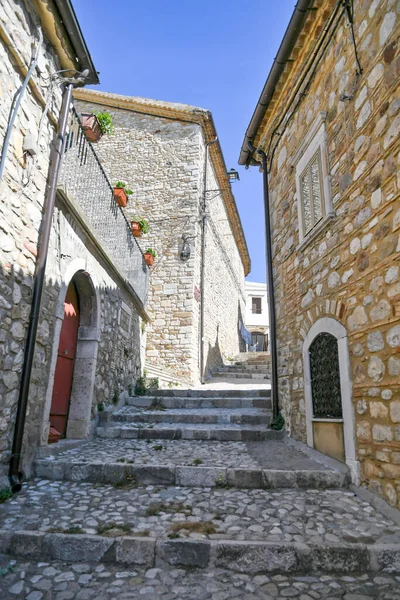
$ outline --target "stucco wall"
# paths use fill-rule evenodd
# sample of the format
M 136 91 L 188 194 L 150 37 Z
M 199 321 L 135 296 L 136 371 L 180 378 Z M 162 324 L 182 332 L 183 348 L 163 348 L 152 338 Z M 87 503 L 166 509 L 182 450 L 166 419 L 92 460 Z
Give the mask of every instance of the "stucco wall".
M 138 239 L 142 249 L 154 248 L 158 255 L 151 270 L 148 306 L 153 321 L 147 327 L 146 365 L 162 368 L 179 379 L 194 382 L 198 380 L 199 358 L 199 317 L 200 305 L 195 296 L 195 285 L 200 291 L 201 210 L 205 149 L 202 130 L 199 125 L 172 120 L 79 100 L 76 104 L 78 112 L 105 109 L 113 115 L 114 135 L 104 137 L 95 145 L 104 167 L 113 182 L 122 179 L 134 191 L 125 210 L 128 217 L 144 217 L 150 222 L 150 232 Z M 209 223 L 207 231 L 206 280 L 206 362 L 209 354 L 210 366 L 222 361 L 222 353 L 235 354 L 240 350 L 237 332 L 238 300 L 243 288 L 243 267 L 220 194 L 209 203 L 209 214 L 214 224 Z M 183 236 L 187 236 L 191 250 L 190 260 L 183 262 L 180 258 Z M 214 190 L 219 188 L 210 163 L 207 187 Z M 237 283 L 233 281 L 231 272 L 235 273 Z M 217 345 L 217 325 L 219 325 L 219 336 Z M 218 353 L 211 350 L 218 345 Z
M 320 62 L 314 80 L 284 134 L 276 151 L 270 182 L 272 194 L 272 224 L 279 366 L 279 393 L 289 431 L 296 437 L 305 440 L 306 432 L 302 353 L 303 341 L 311 327 L 320 317 L 331 316 L 345 326 L 349 341 L 358 458 L 361 462 L 362 479 L 394 505 L 400 504 L 400 293 L 399 270 L 400 249 L 399 152 L 400 116 L 399 87 L 400 59 L 397 42 L 400 30 L 399 4 L 391 0 L 356 0 L 354 4 L 355 36 L 363 74 L 355 81 L 356 62 L 348 25 L 343 18 L 324 58 Z M 326 126 L 333 205 L 336 215 L 308 245 L 299 249 L 298 214 L 293 157 L 316 117 L 322 111 L 327 112 Z M 350 101 L 340 101 L 341 93 L 352 97 Z

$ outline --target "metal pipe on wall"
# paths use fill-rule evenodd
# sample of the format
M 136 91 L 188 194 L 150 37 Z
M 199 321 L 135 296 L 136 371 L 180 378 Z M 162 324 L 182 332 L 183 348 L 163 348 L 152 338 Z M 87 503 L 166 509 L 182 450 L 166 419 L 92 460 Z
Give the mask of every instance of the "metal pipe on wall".
M 207 190 L 207 170 L 209 155 L 209 147 L 216 142 L 218 138 L 216 137 L 205 145 L 205 159 L 203 177 L 203 189 L 202 212 L 202 228 L 201 251 L 201 258 L 200 287 L 201 295 L 200 318 L 200 380 L 203 385 L 204 383 L 204 371 L 205 367 L 204 352 L 204 335 L 205 313 L 205 262 L 206 240 L 207 215 L 206 212 L 207 200 L 206 196 Z
M 45 271 L 56 195 L 57 185 L 65 136 L 68 120 L 74 83 L 67 83 L 63 93 L 62 105 L 58 121 L 57 137 L 51 152 L 51 163 L 44 210 L 44 217 L 38 242 L 38 253 L 35 271 L 33 293 L 30 317 L 26 342 L 15 426 L 9 472 L 10 483 L 13 492 L 19 492 L 22 486 L 22 474 L 20 470 L 21 454 L 29 393 L 31 374 L 33 364 L 40 309 L 45 277 Z
M 279 413 L 279 400 L 277 359 L 276 330 L 275 298 L 273 276 L 272 251 L 270 214 L 269 193 L 268 179 L 267 156 L 265 152 L 260 149 L 255 148 L 249 141 L 248 146 L 252 153 L 256 152 L 261 156 L 263 173 L 263 190 L 264 202 L 265 224 L 266 247 L 267 290 L 270 327 L 271 368 L 271 386 L 273 417 L 274 421 Z

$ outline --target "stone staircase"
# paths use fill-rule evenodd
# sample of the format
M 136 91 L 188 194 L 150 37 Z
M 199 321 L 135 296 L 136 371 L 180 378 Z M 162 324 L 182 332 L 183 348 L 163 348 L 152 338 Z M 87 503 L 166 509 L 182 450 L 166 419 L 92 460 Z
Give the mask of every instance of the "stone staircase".
M 246 380 L 269 381 L 271 376 L 271 366 L 269 362 L 263 361 L 262 362 L 256 358 L 250 358 L 245 361 L 238 361 L 231 365 L 222 365 L 213 370 L 210 381 L 216 381 L 220 378 L 222 378 L 227 382 L 238 379 L 242 381 Z
M 103 564 L 138 571 L 150 569 L 149 573 L 190 568 L 210 574 L 216 570 L 229 580 L 232 573 L 264 577 L 264 583 L 272 576 L 346 575 L 356 573 L 400 574 L 400 524 L 381 513 L 351 489 L 347 468 L 286 438 L 284 434 L 270 429 L 270 391 L 266 389 L 211 389 L 206 386 L 201 389 L 151 390 L 147 396 L 132 397 L 122 409 L 101 415 L 95 438 L 82 442 L 66 440 L 42 450 L 35 464 L 36 478 L 24 485 L 22 492 L 0 506 L 0 552 L 28 561 Z
M 269 390 L 231 390 L 218 394 L 211 390 L 192 390 L 158 390 L 156 395 L 145 397 L 131 397 L 124 408 L 114 413 L 100 413 L 100 424 L 97 428 L 97 436 L 102 438 L 123 439 L 149 439 L 239 441 L 258 441 L 281 438 L 283 433 L 268 429 L 271 419 L 271 403 Z

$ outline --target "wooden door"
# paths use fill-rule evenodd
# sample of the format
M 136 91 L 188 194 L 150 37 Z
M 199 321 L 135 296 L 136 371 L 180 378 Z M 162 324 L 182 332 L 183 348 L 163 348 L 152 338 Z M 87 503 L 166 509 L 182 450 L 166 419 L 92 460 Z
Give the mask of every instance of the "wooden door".
M 73 377 L 74 364 L 76 353 L 79 322 L 79 307 L 78 298 L 75 285 L 71 282 L 68 288 L 64 304 L 64 318 L 61 330 L 54 381 L 51 410 L 50 413 L 50 425 L 63 437 L 65 438 Z

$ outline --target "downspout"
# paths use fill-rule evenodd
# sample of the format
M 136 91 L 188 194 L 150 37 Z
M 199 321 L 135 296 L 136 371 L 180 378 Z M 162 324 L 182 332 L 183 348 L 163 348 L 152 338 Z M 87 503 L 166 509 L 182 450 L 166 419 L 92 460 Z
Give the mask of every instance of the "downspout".
M 252 153 L 256 152 L 261 156 L 263 173 L 263 190 L 264 202 L 265 224 L 266 246 L 267 293 L 268 295 L 268 303 L 270 327 L 271 368 L 271 384 L 273 420 L 277 418 L 279 411 L 278 375 L 277 364 L 276 327 L 275 300 L 273 274 L 271 232 L 268 176 L 267 159 L 266 153 L 260 149 L 255 148 L 249 141 L 248 146 Z
M 203 385 L 205 382 L 204 378 L 205 372 L 204 374 L 205 364 L 204 349 L 205 301 L 205 262 L 206 240 L 206 235 L 207 217 L 206 210 L 207 204 L 206 200 L 207 186 L 207 170 L 209 154 L 209 147 L 218 140 L 217 135 L 215 138 L 206 144 L 205 153 L 205 162 L 203 176 L 203 186 L 202 215 L 202 228 L 201 251 L 201 267 L 200 279 L 201 301 L 200 324 L 200 380 Z
M 67 126 L 74 83 L 68 82 L 64 90 L 61 109 L 58 121 L 57 137 L 51 152 L 51 163 L 44 210 L 44 218 L 38 242 L 38 253 L 35 271 L 33 295 L 25 349 L 17 412 L 9 471 L 10 484 L 13 492 L 20 492 L 22 485 L 22 474 L 20 470 L 21 454 L 25 422 L 28 402 L 31 374 L 35 351 L 35 347 L 42 294 L 44 285 L 45 272 L 56 194 L 57 185 L 65 134 Z

